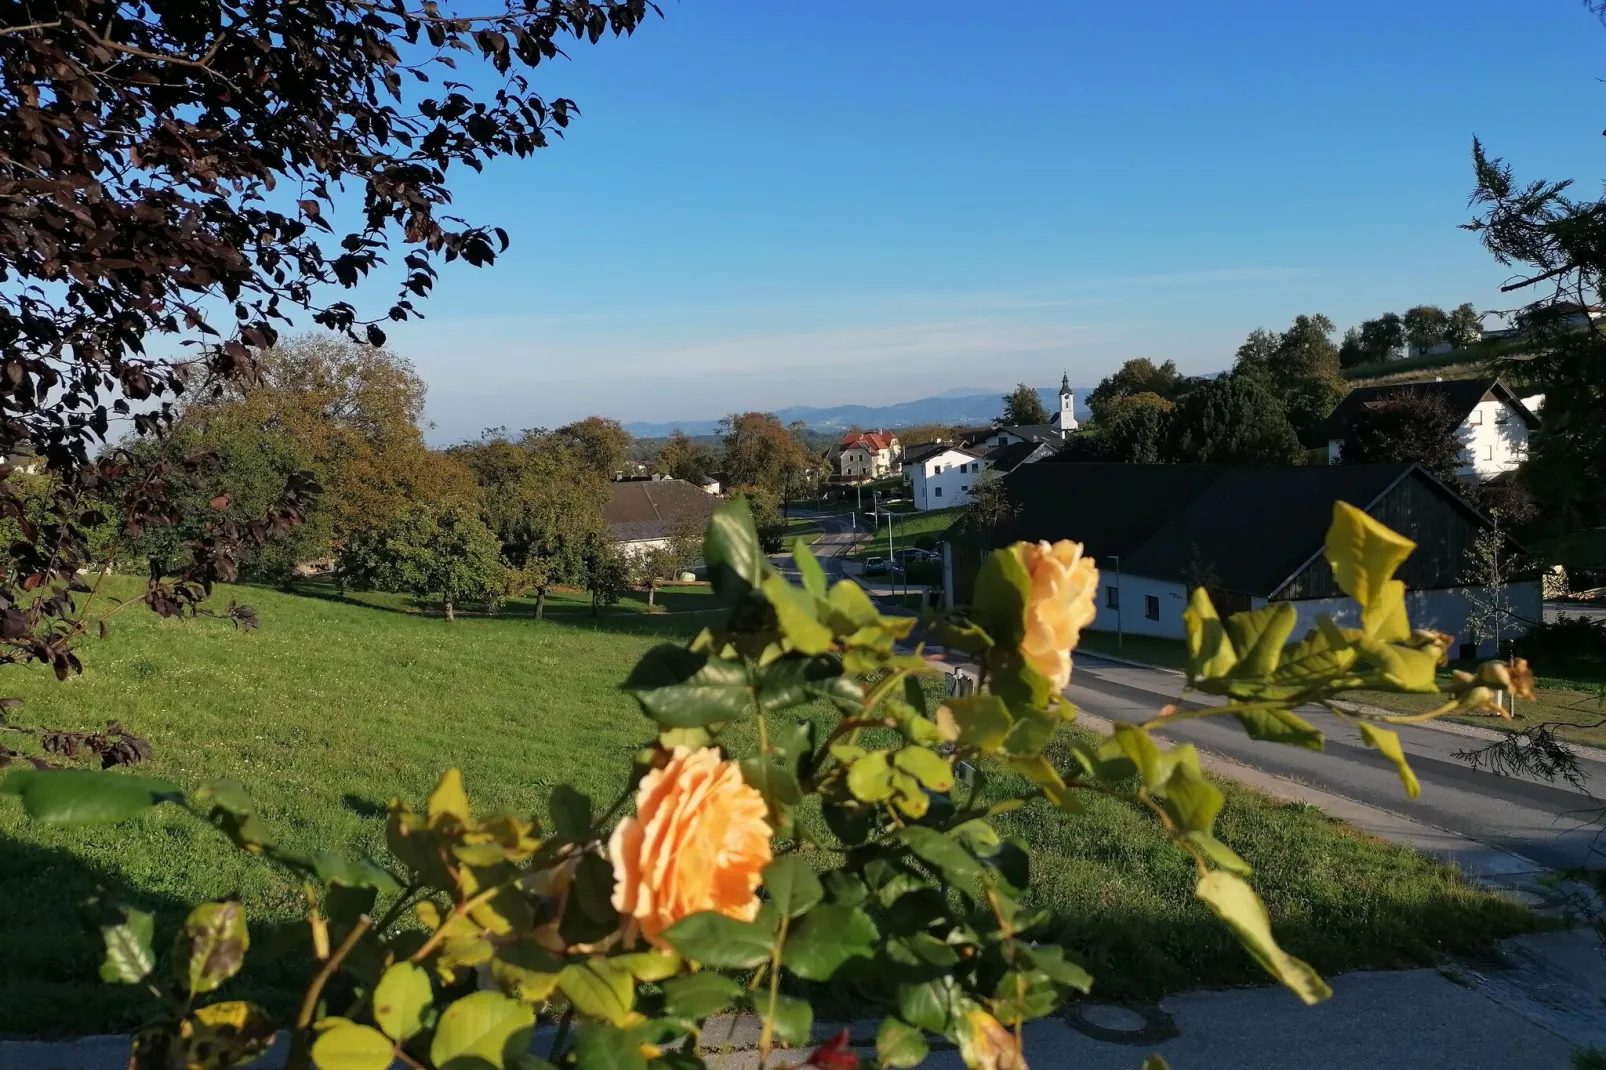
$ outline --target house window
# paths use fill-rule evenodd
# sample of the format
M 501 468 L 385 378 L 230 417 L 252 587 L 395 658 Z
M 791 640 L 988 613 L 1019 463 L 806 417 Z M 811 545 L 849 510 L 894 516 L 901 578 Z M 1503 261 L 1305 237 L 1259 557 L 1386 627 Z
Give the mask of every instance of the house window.
M 1147 595 L 1145 598 L 1145 618 L 1157 621 L 1160 619 L 1160 601 L 1157 595 Z
M 1481 408 L 1474 410 L 1468 419 L 1468 423 L 1475 426 L 1483 424 L 1483 413 Z
M 1494 458 L 1494 449 L 1493 445 L 1488 445 L 1484 447 L 1484 459 L 1492 461 Z
M 1106 608 L 1115 609 L 1119 609 L 1119 588 L 1113 585 L 1106 588 Z
M 968 485 L 960 485 L 959 489 L 962 492 L 967 492 L 969 488 Z
M 937 486 L 934 492 L 934 496 L 939 498 L 942 497 L 942 493 L 943 489 L 941 486 Z

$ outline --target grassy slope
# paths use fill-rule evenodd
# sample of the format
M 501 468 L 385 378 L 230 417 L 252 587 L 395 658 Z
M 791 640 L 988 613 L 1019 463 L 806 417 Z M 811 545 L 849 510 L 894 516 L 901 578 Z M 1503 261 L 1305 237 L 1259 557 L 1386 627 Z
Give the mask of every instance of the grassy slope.
M 255 603 L 265 620 L 261 632 L 239 633 L 213 622 L 168 623 L 130 609 L 107 639 L 86 645 L 86 674 L 63 685 L 33 670 L 11 670 L 7 693 L 23 696 L 22 723 L 89 726 L 113 716 L 152 740 L 157 753 L 147 770 L 191 784 L 207 776 L 236 776 L 248 781 L 270 824 L 290 847 L 381 851 L 381 823 L 370 816 L 393 793 L 420 801 L 443 767 L 460 765 L 477 805 L 540 813 L 551 786 L 565 779 L 602 800 L 613 796 L 648 725 L 615 686 L 632 660 L 661 636 L 684 638 L 705 622 L 706 595 L 680 588 L 659 593 L 673 612 L 649 617 L 633 602 L 594 621 L 576 599 L 557 599 L 546 622 L 533 622 L 522 605 L 495 619 L 463 619 L 453 625 L 412 612 L 402 599 L 374 598 L 366 605 L 237 588 L 220 594 Z M 272 959 L 264 923 L 294 916 L 297 890 L 265 866 L 176 814 L 159 812 L 121 826 L 45 827 L 28 824 L 9 797 L 0 802 L 0 1034 L 83 1033 L 130 1027 L 147 1008 L 139 991 L 102 986 L 94 979 L 95 947 L 78 929 L 71 908 L 98 885 L 158 915 L 158 944 L 164 946 L 185 906 L 201 898 L 240 894 L 257 922 L 252 983 L 224 990 L 232 998 L 260 998 L 281 1011 L 304 973 L 293 955 Z M 1525 912 L 1472 890 L 1448 871 L 1413 854 L 1365 838 L 1307 808 L 1283 806 L 1230 787 L 1222 836 L 1260 868 L 1257 881 L 1290 948 L 1325 969 L 1426 963 L 1440 951 L 1473 948 L 1530 924 Z M 1193 872 L 1156 834 L 1147 818 L 1122 804 L 1096 798 L 1082 818 L 1034 807 L 1009 816 L 1010 827 L 1033 843 L 1036 896 L 1062 917 L 1070 940 L 1099 969 L 1101 994 L 1154 995 L 1204 984 L 1259 983 L 1262 975 L 1189 896 Z
M 910 546 L 917 537 L 924 535 L 937 537 L 955 522 L 963 507 L 955 507 L 899 515 L 893 522 L 893 544 L 895 548 Z M 856 561 L 871 556 L 887 557 L 887 535 L 885 527 L 881 525 L 877 532 L 856 548 L 851 555 Z

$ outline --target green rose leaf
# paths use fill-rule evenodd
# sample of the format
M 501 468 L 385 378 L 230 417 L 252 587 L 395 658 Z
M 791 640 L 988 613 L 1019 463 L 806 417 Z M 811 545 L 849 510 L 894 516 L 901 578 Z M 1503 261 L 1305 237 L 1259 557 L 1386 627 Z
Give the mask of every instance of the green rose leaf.
M 559 975 L 565 964 L 564 960 L 532 939 L 522 939 L 509 943 L 498 944 L 490 964 L 492 975 L 508 993 L 525 1002 L 538 1003 L 549 998 L 557 986 Z
M 733 1006 L 745 991 L 736 981 L 717 973 L 703 971 L 698 973 L 666 981 L 663 986 L 666 1013 L 672 1016 L 700 1020 Z
M 1312 967 L 1282 950 L 1275 942 L 1265 908 L 1251 887 L 1241 877 L 1217 869 L 1201 877 L 1196 886 L 1196 894 L 1234 933 L 1246 949 L 1270 974 L 1288 987 L 1308 1005 L 1319 1002 L 1331 996 L 1331 990 Z
M 796 776 L 767 757 L 750 757 L 740 761 L 739 765 L 745 782 L 759 792 L 768 804 L 772 821 L 782 818 L 788 809 L 799 804 L 803 797 Z
M 820 881 L 801 856 L 794 854 L 775 859 L 763 870 L 763 883 L 772 903 L 781 915 L 790 918 L 799 916 L 818 904 L 824 898 L 824 889 Z
M 752 697 L 747 671 L 741 663 L 712 657 L 666 643 L 648 651 L 632 670 L 622 687 L 636 698 L 647 714 L 660 724 L 672 728 L 696 728 L 741 717 L 751 711 Z
M 818 604 L 814 596 L 805 590 L 793 586 L 780 574 L 771 574 L 762 580 L 762 592 L 774 610 L 782 633 L 790 640 L 794 648 L 806 654 L 820 654 L 829 649 L 833 640 L 832 630 L 820 621 Z
M 346 1022 L 322 1031 L 312 1046 L 311 1054 L 319 1070 L 387 1070 L 395 1057 L 395 1043 L 373 1027 Z
M 795 1046 L 805 1044 L 808 1040 L 813 1021 L 813 1009 L 806 1000 L 781 994 L 775 996 L 774 1012 L 771 1018 L 775 1033 L 782 1041 Z
M 951 837 L 931 828 L 920 826 L 910 826 L 899 831 L 898 836 L 916 856 L 936 868 L 948 883 L 956 885 L 968 885 L 980 875 L 981 868 L 976 859 Z
M 993 551 L 979 569 L 975 583 L 972 614 L 975 621 L 997 646 L 1017 648 L 1025 633 L 1025 609 L 1031 589 L 1031 580 L 1019 550 L 1012 546 Z
M 478 1059 L 500 1069 L 509 1057 L 527 1051 L 535 1019 L 533 1008 L 496 991 L 478 991 L 455 1001 L 442 1012 L 430 1048 L 430 1060 L 438 1067 L 445 1070 L 454 1059 Z
M 879 933 L 870 917 L 860 909 L 827 903 L 811 910 L 789 932 L 783 952 L 783 963 L 797 975 L 808 980 L 826 981 L 848 960 L 856 957 L 871 958 Z
M 617 930 L 619 922 L 618 914 L 611 901 L 614 883 L 613 867 L 596 853 L 587 853 L 580 858 L 575 870 L 574 882 L 560 924 L 560 934 L 570 945 L 590 943 L 600 940 Z
M 919 1065 L 926 1057 L 929 1050 L 922 1031 L 896 1018 L 885 1018 L 878 1031 L 876 1045 L 878 1059 L 883 1065 L 904 1070 Z
M 177 936 L 174 954 L 174 967 L 180 982 L 189 994 L 196 995 L 213 991 L 239 971 L 250 942 L 243 905 L 235 900 L 204 904 L 194 909 L 186 919 Z
M 835 634 L 841 636 L 851 635 L 861 629 L 874 627 L 880 623 L 880 616 L 869 596 L 856 584 L 848 580 L 841 580 L 831 587 L 827 597 L 827 619 Z
M 408 1040 L 423 1029 L 423 1014 L 434 1003 L 434 995 L 428 974 L 421 966 L 407 962 L 401 962 L 387 968 L 373 992 L 373 1018 L 386 1035 L 400 1042 Z
M 1067 959 L 1064 949 L 1055 945 L 1017 946 L 1018 953 L 1056 984 L 1085 993 L 1090 992 L 1094 979 L 1082 966 Z
M 99 969 L 100 978 L 108 983 L 133 984 L 144 979 L 155 966 L 155 955 L 151 945 L 154 928 L 154 917 L 150 913 L 127 907 L 111 907 L 113 917 L 99 927 L 106 952 Z
M 1302 747 L 1314 750 L 1324 750 L 1324 736 L 1320 731 L 1290 710 L 1259 708 L 1233 711 L 1230 703 L 1225 709 L 1232 712 L 1234 717 L 1244 726 L 1247 735 L 1252 739 Z
M 745 499 L 739 496 L 718 510 L 711 517 L 705 538 L 704 555 L 713 589 L 722 600 L 730 602 L 759 585 L 766 570 L 766 562 L 759 543 L 750 510 Z
M 185 797 L 177 786 L 165 780 L 108 772 L 78 769 L 44 770 L 24 769 L 11 772 L 0 784 L 0 793 L 18 796 L 28 817 L 48 823 L 103 822 L 122 821 L 163 802 L 181 803 Z
M 949 976 L 921 983 L 907 983 L 899 985 L 897 995 L 899 1019 L 927 1032 L 937 1034 L 948 1034 L 953 1023 L 955 1002 L 959 997 Z
M 845 675 L 842 664 L 836 657 L 823 655 L 805 656 L 793 655 L 776 660 L 758 671 L 754 682 L 758 691 L 758 700 L 763 711 L 769 713 L 805 704 L 817 698 L 827 698 L 840 707 L 846 702 L 848 712 L 856 712 L 863 704 L 862 690 L 856 682 Z
M 1218 789 L 1201 775 L 1196 768 L 1186 763 L 1178 763 L 1161 789 L 1162 800 L 1165 808 L 1179 828 L 1185 832 L 1194 831 L 1210 832 L 1216 818 L 1224 803 L 1224 797 Z
M 576 1034 L 575 1049 L 578 1065 L 588 1070 L 646 1070 L 647 1061 L 634 1031 L 627 1031 L 602 1023 L 588 1023 L 580 1028 Z
M 606 958 L 594 956 L 586 960 L 571 963 L 563 968 L 559 975 L 558 985 L 579 1012 L 593 1018 L 602 1019 L 621 1026 L 626 1022 L 634 1005 L 634 983 L 629 973 L 616 967 Z
M 815 597 L 823 599 L 827 596 L 828 587 L 825 572 L 807 544 L 801 537 L 793 541 L 793 558 L 798 568 L 804 589 Z
M 1420 784 L 1409 764 L 1400 742 L 1397 732 L 1362 721 L 1358 725 L 1361 737 L 1368 745 L 1376 748 L 1395 765 L 1409 798 L 1417 798 L 1420 791 Z
M 665 930 L 663 936 L 683 957 L 707 966 L 741 969 L 754 967 L 770 958 L 772 936 L 761 927 L 713 912 L 700 912 L 681 919 Z

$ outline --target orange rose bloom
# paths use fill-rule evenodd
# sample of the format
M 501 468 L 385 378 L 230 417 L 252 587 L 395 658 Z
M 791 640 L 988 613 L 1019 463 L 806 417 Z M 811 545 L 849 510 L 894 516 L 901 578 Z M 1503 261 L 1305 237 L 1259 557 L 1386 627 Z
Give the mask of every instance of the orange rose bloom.
M 1072 663 L 1071 650 L 1078 644 L 1080 631 L 1094 621 L 1098 573 L 1091 558 L 1083 556 L 1081 544 L 1065 540 L 1050 544 L 1046 542 L 1017 544 L 1031 581 L 1025 612 L 1025 633 L 1020 650 L 1032 668 L 1055 683 L 1057 690 L 1063 690 L 1069 683 Z
M 760 908 L 756 893 L 763 868 L 772 860 L 771 829 L 766 821 L 767 807 L 760 793 L 745 783 L 736 762 L 722 760 L 716 749 L 676 747 L 667 766 L 648 773 L 638 787 L 635 816 L 625 818 L 614 830 L 608 847 L 615 878 L 612 903 L 626 920 L 634 918 L 648 942 L 667 948 L 660 934 L 673 923 L 693 913 L 708 911 L 751 922 Z

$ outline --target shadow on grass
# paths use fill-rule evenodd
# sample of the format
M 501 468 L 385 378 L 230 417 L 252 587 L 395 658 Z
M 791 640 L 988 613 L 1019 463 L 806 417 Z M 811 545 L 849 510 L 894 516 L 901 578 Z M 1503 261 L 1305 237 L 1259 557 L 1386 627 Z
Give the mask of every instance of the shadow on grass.
M 171 969 L 169 951 L 182 921 L 196 904 L 137 887 L 64 851 L 24 843 L 0 834 L 0 1006 L 0 1037 L 54 1038 L 134 1031 L 164 1006 L 144 985 L 108 984 L 97 976 L 104 952 L 100 936 L 86 921 L 82 905 L 94 895 L 155 915 L 156 970 L 152 977 L 161 983 Z M 248 999 L 263 1004 L 279 1021 L 291 1014 L 312 962 L 304 944 L 285 946 L 269 925 L 251 924 L 252 943 L 245 974 L 230 981 L 208 1000 Z
M 648 609 L 639 592 L 632 592 L 632 600 L 593 611 L 589 603 L 579 601 L 564 591 L 549 598 L 540 621 L 536 621 L 534 599 L 517 598 L 491 612 L 481 603 L 456 608 L 456 620 L 498 621 L 561 624 L 566 626 L 620 634 L 677 637 L 689 637 L 726 613 L 704 588 L 686 590 L 667 588 L 658 590 L 655 598 L 658 608 Z M 262 585 L 261 589 L 381 612 L 444 621 L 444 611 L 439 602 L 405 595 L 360 591 L 341 592 L 334 584 L 322 581 L 299 581 L 289 587 Z

